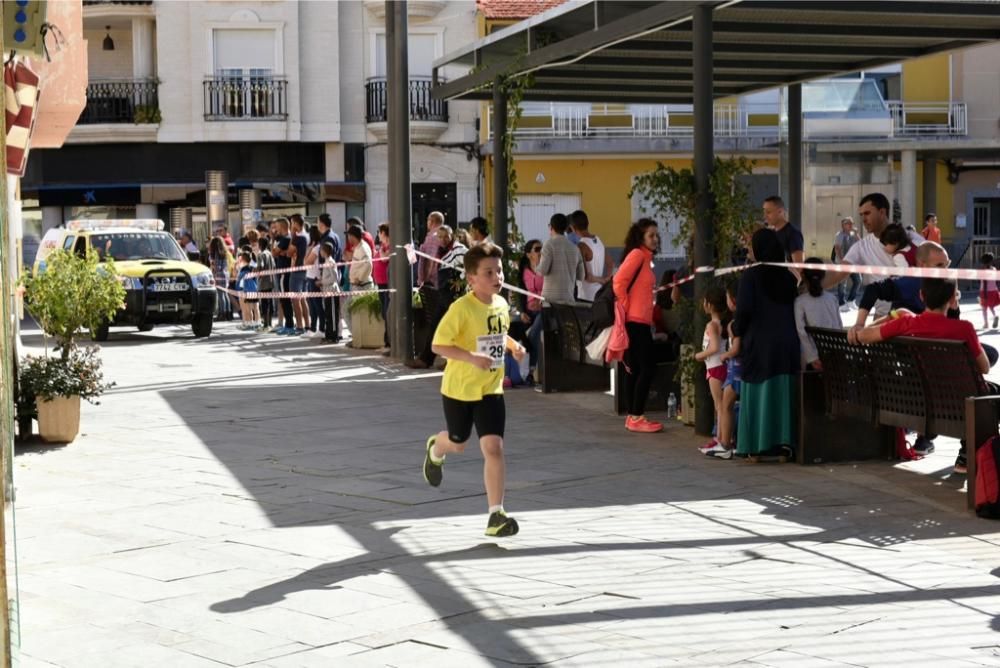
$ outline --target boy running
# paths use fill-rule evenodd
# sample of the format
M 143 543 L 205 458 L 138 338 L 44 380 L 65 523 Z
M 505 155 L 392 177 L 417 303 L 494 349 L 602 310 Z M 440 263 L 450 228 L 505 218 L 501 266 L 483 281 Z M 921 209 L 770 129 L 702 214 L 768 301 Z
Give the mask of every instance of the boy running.
M 423 471 L 426 482 L 435 487 L 441 485 L 445 456 L 452 453 L 463 453 L 474 424 L 484 457 L 484 477 L 489 513 L 486 535 L 496 537 L 513 536 L 520 529 L 515 519 L 506 515 L 503 506 L 505 482 L 505 463 L 503 451 L 503 439 L 505 424 L 505 407 L 502 389 L 505 351 L 510 350 L 518 362 L 525 356 L 526 349 L 507 335 L 510 320 L 508 304 L 499 294 L 503 280 L 501 249 L 490 242 L 469 249 L 464 258 L 465 275 L 471 291 L 453 302 L 439 324 L 433 338 L 432 349 L 434 353 L 449 360 L 444 373 L 441 389 L 447 428 L 427 440 Z

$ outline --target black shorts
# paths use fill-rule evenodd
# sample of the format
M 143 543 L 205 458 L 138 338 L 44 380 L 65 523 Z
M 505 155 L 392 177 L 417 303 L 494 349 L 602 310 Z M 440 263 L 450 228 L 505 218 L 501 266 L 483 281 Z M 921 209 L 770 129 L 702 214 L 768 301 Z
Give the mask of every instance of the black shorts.
M 504 436 L 505 422 L 505 406 L 503 394 L 485 395 L 480 401 L 461 401 L 442 395 L 446 423 L 450 441 L 457 443 L 465 443 L 469 438 L 474 424 L 479 438 L 486 436 Z

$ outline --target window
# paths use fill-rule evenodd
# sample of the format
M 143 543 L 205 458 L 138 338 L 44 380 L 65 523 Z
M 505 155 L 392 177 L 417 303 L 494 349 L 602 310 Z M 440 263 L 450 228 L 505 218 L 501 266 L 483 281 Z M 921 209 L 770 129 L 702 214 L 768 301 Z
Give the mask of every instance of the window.
M 439 35 L 435 33 L 409 33 L 408 38 L 408 65 L 410 77 L 432 77 L 433 62 L 437 55 L 437 48 Z M 386 55 L 386 36 L 384 32 L 376 33 L 374 46 L 373 77 L 383 77 L 387 76 Z
M 260 77 L 273 75 L 277 71 L 276 54 L 276 31 L 272 29 L 215 29 L 213 33 L 213 69 L 216 75 L 235 78 L 245 76 Z
M 365 180 L 364 174 L 365 170 L 365 148 L 364 144 L 356 143 L 344 143 L 344 180 L 348 182 L 361 182 Z

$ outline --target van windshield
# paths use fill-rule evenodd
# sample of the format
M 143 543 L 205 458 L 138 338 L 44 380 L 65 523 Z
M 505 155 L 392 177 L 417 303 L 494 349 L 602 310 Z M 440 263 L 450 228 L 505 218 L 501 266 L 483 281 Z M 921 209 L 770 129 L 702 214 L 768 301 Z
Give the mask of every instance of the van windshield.
M 150 259 L 160 259 L 182 261 L 188 260 L 173 237 L 165 232 L 112 232 L 91 234 L 90 238 L 91 246 L 98 252 L 101 261 L 105 261 L 109 256 L 116 261 Z

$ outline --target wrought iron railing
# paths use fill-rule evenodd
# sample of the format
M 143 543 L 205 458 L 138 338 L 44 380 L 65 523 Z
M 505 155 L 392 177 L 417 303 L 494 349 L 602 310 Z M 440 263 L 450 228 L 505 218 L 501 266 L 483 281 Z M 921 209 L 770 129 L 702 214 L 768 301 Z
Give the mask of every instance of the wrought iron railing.
M 204 82 L 204 116 L 206 121 L 247 120 L 283 120 L 287 118 L 287 81 L 269 76 L 217 76 L 208 78 Z
M 448 107 L 446 101 L 434 99 L 431 95 L 432 81 L 430 77 L 411 77 L 409 81 L 409 104 L 411 120 L 416 121 L 448 122 Z M 371 123 L 387 122 L 388 91 L 385 77 L 373 77 L 366 82 L 366 122 Z
M 93 82 L 87 86 L 87 101 L 83 112 L 78 120 L 78 124 L 111 124 L 156 123 L 160 122 L 160 113 L 158 103 L 158 84 L 156 80 L 144 79 L 142 80 L 113 80 Z

